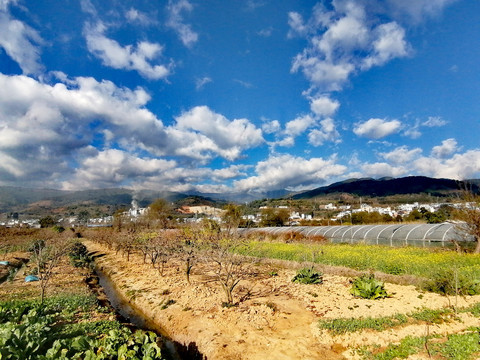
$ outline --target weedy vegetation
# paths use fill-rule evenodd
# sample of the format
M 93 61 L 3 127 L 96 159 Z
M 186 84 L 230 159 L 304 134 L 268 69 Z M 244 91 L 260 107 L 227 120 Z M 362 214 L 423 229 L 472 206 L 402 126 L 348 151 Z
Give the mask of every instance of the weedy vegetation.
M 292 282 L 303 284 L 322 284 L 323 282 L 323 274 L 320 272 L 315 271 L 313 267 L 307 267 L 301 269 L 297 271 L 297 273 L 292 280 Z
M 316 264 L 339 266 L 362 271 L 377 272 L 394 275 L 411 275 L 419 279 L 417 284 L 425 290 L 450 295 L 454 294 L 469 295 L 480 294 L 480 254 L 458 253 L 450 250 L 440 249 L 432 249 L 409 247 L 395 248 L 379 245 L 315 243 L 289 243 L 268 241 L 250 240 L 246 245 L 238 250 L 241 254 L 263 258 L 270 258 L 302 262 L 307 258 L 311 257 L 312 252 L 317 254 L 313 259 Z

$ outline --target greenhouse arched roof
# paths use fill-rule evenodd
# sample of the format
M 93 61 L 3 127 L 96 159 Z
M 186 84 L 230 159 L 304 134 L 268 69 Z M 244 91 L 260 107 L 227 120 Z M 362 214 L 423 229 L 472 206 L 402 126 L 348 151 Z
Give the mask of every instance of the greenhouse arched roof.
M 324 226 L 302 226 L 280 227 L 270 227 L 246 229 L 241 230 L 242 233 L 261 232 L 271 233 L 273 235 L 279 235 L 294 232 L 302 234 L 307 237 L 322 236 L 333 242 L 346 242 L 355 243 L 360 242 L 372 244 L 381 244 L 395 246 L 407 245 L 422 246 L 443 246 L 454 241 L 460 242 L 465 241 L 472 241 L 473 239 L 461 231 L 456 225 L 451 223 L 431 224 L 400 224 L 377 225 L 346 225 Z

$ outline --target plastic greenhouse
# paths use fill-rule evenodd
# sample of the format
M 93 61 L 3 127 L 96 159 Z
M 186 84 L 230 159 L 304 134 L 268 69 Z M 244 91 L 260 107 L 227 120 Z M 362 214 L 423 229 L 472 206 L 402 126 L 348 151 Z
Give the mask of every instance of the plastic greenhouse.
M 279 235 L 294 232 L 301 233 L 307 237 L 322 236 L 333 242 L 342 243 L 359 243 L 387 245 L 394 246 L 403 246 L 407 245 L 416 246 L 451 246 L 453 241 L 462 242 L 470 242 L 474 239 L 463 233 L 455 224 L 449 223 L 442 223 L 440 224 L 400 224 L 378 225 L 309 226 L 277 227 L 272 227 L 249 229 L 243 229 L 241 233 L 260 232 L 270 233 L 273 235 Z

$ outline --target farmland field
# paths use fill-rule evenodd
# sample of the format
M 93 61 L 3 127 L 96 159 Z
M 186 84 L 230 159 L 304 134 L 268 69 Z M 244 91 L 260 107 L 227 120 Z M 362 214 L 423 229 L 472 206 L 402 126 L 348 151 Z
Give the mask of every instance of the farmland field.
M 184 232 L 168 233 L 138 232 L 134 240 L 130 233 L 86 230 L 81 240 L 96 257 L 96 264 L 116 285 L 118 291 L 147 318 L 159 324 L 176 341 L 196 349 L 208 359 L 387 359 L 400 358 L 475 359 L 480 352 L 478 335 L 480 310 L 480 295 L 467 295 L 477 292 L 479 256 L 451 252 L 406 248 L 394 249 L 375 246 L 296 242 L 287 244 L 282 240 L 241 239 L 225 253 L 213 255 L 219 248 L 212 248 L 210 243 L 227 244 L 233 240 L 190 229 Z M 47 299 L 54 294 L 76 291 L 86 292 L 83 270 L 71 267 L 66 259 L 56 269 L 47 292 Z M 375 300 L 357 297 L 351 293 L 352 281 L 363 274 L 373 274 L 384 286 L 387 296 Z M 17 279 L 0 284 L 0 297 L 2 301 L 38 296 L 38 285 Z M 302 267 L 321 275 L 315 285 L 291 282 Z M 223 285 L 228 283 L 225 273 L 238 280 L 232 291 L 232 303 L 228 301 Z M 21 245 L 4 249 L 3 258 L 19 257 Z M 163 252 L 153 263 L 150 245 L 160 241 Z M 183 247 L 173 247 L 172 242 L 181 241 Z M 242 252 L 238 256 L 230 251 Z

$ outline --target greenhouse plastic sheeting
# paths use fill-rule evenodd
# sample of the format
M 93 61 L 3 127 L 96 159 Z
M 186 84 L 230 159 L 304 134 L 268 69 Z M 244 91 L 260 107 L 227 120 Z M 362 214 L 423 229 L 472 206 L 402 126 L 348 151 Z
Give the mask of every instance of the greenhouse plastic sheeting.
M 333 242 L 356 243 L 361 242 L 369 244 L 376 244 L 396 246 L 408 245 L 419 246 L 445 246 L 451 244 L 453 240 L 458 242 L 467 241 L 473 241 L 472 237 L 465 234 L 460 231 L 455 224 L 447 223 L 439 224 L 399 224 L 377 225 L 303 226 L 254 228 L 250 229 L 241 229 L 240 233 L 246 233 L 259 231 L 279 235 L 291 232 L 295 232 L 300 233 L 308 237 L 322 236 Z

